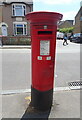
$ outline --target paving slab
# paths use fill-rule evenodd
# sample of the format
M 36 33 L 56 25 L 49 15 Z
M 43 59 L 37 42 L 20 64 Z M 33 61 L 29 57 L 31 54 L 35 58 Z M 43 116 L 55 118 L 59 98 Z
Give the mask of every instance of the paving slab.
M 13 94 L 9 95 L 3 95 L 2 98 L 2 114 L 3 118 L 17 118 L 21 119 L 26 118 L 48 118 L 46 119 L 51 118 L 80 118 L 80 90 L 71 90 L 67 91 L 62 91 L 54 92 L 53 95 L 54 95 L 53 100 L 53 105 L 51 109 L 52 110 L 49 110 L 45 112 L 37 111 L 38 110 L 33 110 L 34 108 L 31 110 L 30 111 L 28 110 L 30 102 L 30 93 Z

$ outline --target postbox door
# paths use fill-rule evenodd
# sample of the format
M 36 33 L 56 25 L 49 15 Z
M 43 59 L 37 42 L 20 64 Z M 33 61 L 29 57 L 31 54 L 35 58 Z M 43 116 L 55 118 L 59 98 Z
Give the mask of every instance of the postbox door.
M 54 64 L 55 52 L 54 48 L 55 44 L 55 42 L 53 38 L 54 37 L 48 36 L 45 37 L 41 36 L 40 37 L 36 39 L 38 40 L 36 43 L 37 50 L 33 58 L 34 60 L 35 58 L 35 63 L 33 63 L 33 67 L 32 71 L 33 69 L 33 73 L 32 80 L 33 80 L 32 83 L 33 87 L 41 91 L 48 90 L 53 88 L 54 72 Z M 38 73 L 36 72 L 37 70 L 38 72 Z
M 31 32 L 32 36 L 32 61 L 35 61 L 33 62 L 32 63 L 32 87 L 36 89 L 41 91 L 45 91 L 49 90 L 53 88 L 54 76 L 54 70 L 55 56 L 56 40 L 56 33 L 55 29 L 56 29 L 55 27 L 57 26 L 48 26 L 47 29 L 43 29 L 43 25 L 39 26 L 34 26 L 36 25 L 32 26 L 32 32 L 31 30 L 32 34 Z

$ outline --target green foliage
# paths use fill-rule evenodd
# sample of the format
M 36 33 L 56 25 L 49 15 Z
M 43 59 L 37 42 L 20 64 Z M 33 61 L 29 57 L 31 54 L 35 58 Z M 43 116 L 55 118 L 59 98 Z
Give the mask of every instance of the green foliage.
M 16 37 L 12 36 L 14 37 L 4 37 L 3 40 L 3 45 L 31 45 L 31 41 L 30 37 L 18 37 L 14 36 Z
M 71 28 L 63 28 L 58 30 L 59 32 L 66 33 L 72 33 L 74 29 L 74 27 L 69 27 Z

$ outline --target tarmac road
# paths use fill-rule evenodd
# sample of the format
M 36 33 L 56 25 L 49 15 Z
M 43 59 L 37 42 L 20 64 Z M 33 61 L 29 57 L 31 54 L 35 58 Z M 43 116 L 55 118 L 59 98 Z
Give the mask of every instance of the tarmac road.
M 0 51 L 0 54 L 2 54 L 2 88 L 4 90 L 13 90 L 26 89 L 30 89 L 31 83 L 31 50 L 29 49 L 2 49 L 2 53 Z M 63 47 L 61 39 L 57 41 L 56 59 L 56 63 L 55 78 L 55 87 L 64 87 L 68 86 L 68 82 L 75 81 L 79 81 L 80 79 L 80 45 L 75 43 L 70 43 L 70 41 L 68 46 L 64 46 Z

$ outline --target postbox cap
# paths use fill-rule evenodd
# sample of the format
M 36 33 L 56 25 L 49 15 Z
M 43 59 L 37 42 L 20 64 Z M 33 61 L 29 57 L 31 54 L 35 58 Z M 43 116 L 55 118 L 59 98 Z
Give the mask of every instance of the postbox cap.
M 31 12 L 26 15 L 26 19 L 31 21 L 44 20 L 53 20 L 57 21 L 62 19 L 63 15 L 59 13 L 55 12 L 51 12 L 43 11 L 39 11 L 35 12 Z

